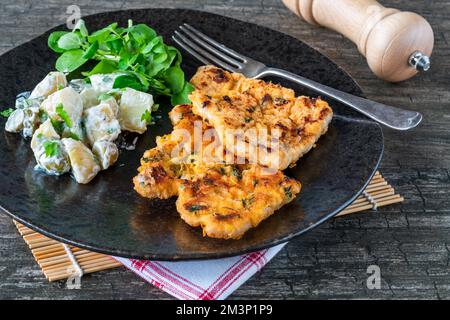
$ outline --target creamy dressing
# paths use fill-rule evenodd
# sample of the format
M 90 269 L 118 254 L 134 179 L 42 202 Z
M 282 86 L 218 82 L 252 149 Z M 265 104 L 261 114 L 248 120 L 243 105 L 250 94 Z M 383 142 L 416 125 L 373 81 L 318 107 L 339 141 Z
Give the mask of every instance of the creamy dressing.
M 116 118 L 112 109 L 109 104 L 102 103 L 97 106 L 87 109 L 84 113 L 84 121 L 87 137 L 90 144 L 93 146 L 96 141 L 102 140 L 109 141 L 113 141 L 117 138 L 121 131 L 119 122 Z
M 94 144 L 93 149 L 92 149 L 94 154 L 99 162 L 102 169 L 105 170 L 112 165 L 117 161 L 119 155 L 119 151 L 117 145 L 109 141 L 103 141 L 105 140 L 101 141 L 96 141 Z

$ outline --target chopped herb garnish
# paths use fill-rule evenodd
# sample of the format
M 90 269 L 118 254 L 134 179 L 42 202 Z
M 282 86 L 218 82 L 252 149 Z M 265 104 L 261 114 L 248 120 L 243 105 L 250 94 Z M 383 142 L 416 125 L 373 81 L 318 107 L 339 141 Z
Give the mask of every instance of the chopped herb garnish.
M 76 134 L 72 132 L 69 132 L 68 137 L 78 141 L 80 141 L 80 137 Z
M 248 198 L 244 198 L 242 199 L 242 203 L 244 207 L 245 208 L 249 208 L 250 206 L 254 201 L 254 197 L 252 196 Z
M 64 123 L 63 121 L 53 120 L 55 119 L 50 119 L 52 125 L 56 132 L 61 136 L 64 130 Z
M 101 101 L 108 100 L 109 98 L 113 98 L 111 97 L 113 96 L 107 93 L 103 93 L 99 95 L 98 98 Z
M 244 120 L 247 124 L 248 123 L 253 120 L 251 117 L 245 117 Z
M 48 115 L 45 111 L 41 110 L 40 109 L 38 115 L 40 122 L 44 123 L 42 122 L 44 122 L 48 119 Z
M 287 104 L 288 102 L 287 100 L 281 97 L 278 97 L 274 99 L 275 105 L 278 105 L 276 106 Z
M 187 207 L 190 212 L 194 212 L 206 209 L 208 207 L 204 205 L 191 205 Z
M 57 88 L 58 91 L 63 89 L 66 87 L 64 85 L 60 84 L 59 85 L 58 83 Z
M 9 109 L 6 109 L 0 112 L 0 116 L 1 115 L 4 117 L 8 118 L 14 111 L 15 110 L 11 108 L 7 108 Z
M 46 140 L 43 144 L 43 146 L 45 150 L 46 157 L 50 157 L 55 156 L 59 153 L 59 144 L 55 141 Z
M 141 119 L 141 121 L 145 121 L 147 124 L 151 124 L 152 120 L 151 114 L 148 110 L 144 110 L 146 111 L 142 114 Z
M 284 192 L 287 198 L 289 198 L 289 199 L 293 197 L 291 196 L 293 196 L 291 191 L 291 187 L 285 187 L 284 190 Z
M 243 179 L 242 178 L 242 174 L 240 170 L 235 166 L 233 166 L 232 171 L 232 175 L 236 177 L 239 180 Z
M 56 107 L 55 112 L 56 110 L 56 112 L 66 124 L 70 129 L 72 127 L 72 123 L 70 118 L 66 111 L 65 111 L 62 103 L 59 103 Z

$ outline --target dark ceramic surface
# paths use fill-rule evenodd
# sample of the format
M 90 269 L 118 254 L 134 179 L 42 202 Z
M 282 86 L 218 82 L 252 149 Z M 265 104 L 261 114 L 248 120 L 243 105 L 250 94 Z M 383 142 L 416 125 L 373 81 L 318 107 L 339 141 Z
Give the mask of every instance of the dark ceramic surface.
M 331 103 L 336 115 L 326 136 L 320 139 L 319 146 L 302 159 L 296 168 L 287 172 L 302 182 L 303 190 L 296 200 L 246 234 L 240 241 L 230 241 L 202 238 L 200 230 L 189 227 L 178 216 L 173 201 L 148 201 L 139 197 L 133 190 L 131 182 L 143 151 L 155 145 L 155 137 L 171 130 L 169 120 L 165 116 L 139 140 L 136 150 L 123 152 L 114 168 L 99 174 L 90 185 L 78 185 L 67 175 L 58 178 L 46 176 L 33 170 L 35 163 L 28 143 L 19 136 L 0 131 L 0 206 L 11 216 L 34 229 L 53 238 L 91 250 L 115 255 L 148 259 L 170 260 L 216 258 L 238 254 L 263 248 L 286 241 L 314 227 L 339 212 L 359 195 L 377 168 L 383 151 L 383 137 L 379 125 L 337 104 Z M 305 44 L 289 36 L 255 25 L 208 13 L 186 10 L 147 9 L 107 13 L 86 17 L 87 26 L 92 30 L 116 21 L 125 25 L 128 18 L 151 25 L 170 43 L 170 36 L 178 25 L 187 22 L 238 51 L 271 65 L 301 74 L 323 83 L 354 94 L 361 95 L 360 89 L 348 75 L 328 59 Z M 13 104 L 15 95 L 19 92 L 30 89 L 53 68 L 56 57 L 45 45 L 49 32 L 0 56 L 0 103 L 2 110 Z M 189 77 L 199 64 L 183 51 L 185 71 Z M 289 83 L 281 82 L 304 94 L 315 95 Z M 170 107 L 165 105 L 160 114 L 166 114 Z M 4 127 L 5 120 L 0 118 L 0 128 Z

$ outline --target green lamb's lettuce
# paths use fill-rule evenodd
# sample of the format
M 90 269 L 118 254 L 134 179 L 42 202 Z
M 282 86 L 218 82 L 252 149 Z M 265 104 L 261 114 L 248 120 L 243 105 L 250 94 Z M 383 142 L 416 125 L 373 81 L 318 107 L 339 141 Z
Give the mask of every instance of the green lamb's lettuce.
M 56 62 L 56 69 L 61 72 L 70 73 L 77 70 L 89 61 L 98 61 L 93 68 L 84 72 L 83 75 L 88 76 L 95 74 L 122 73 L 115 80 L 113 88 L 123 88 L 128 87 L 159 95 L 169 96 L 173 105 L 185 103 L 189 103 L 188 94 L 193 91 L 193 86 L 186 81 L 184 73 L 180 66 L 182 59 L 180 52 L 174 47 L 165 44 L 162 38 L 151 28 L 144 24 L 134 25 L 130 19 L 126 28 L 120 27 L 117 23 L 113 23 L 106 27 L 89 34 L 83 19 L 79 21 L 71 32 L 63 31 L 58 31 L 51 33 L 48 39 L 48 46 L 57 53 L 61 54 Z

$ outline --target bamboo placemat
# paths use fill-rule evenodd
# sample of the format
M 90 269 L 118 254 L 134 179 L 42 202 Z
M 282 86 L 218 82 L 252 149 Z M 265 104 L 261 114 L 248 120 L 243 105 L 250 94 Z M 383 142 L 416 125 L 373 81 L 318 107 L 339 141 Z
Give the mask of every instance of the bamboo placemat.
M 19 223 L 14 220 L 15 225 L 30 249 L 36 261 L 47 279 L 51 281 L 66 279 L 75 274 L 86 274 L 121 266 L 121 264 L 109 256 L 103 254 L 92 252 L 69 245 L 64 244 L 46 237 Z M 379 207 L 401 202 L 405 199 L 396 193 L 392 186 L 388 184 L 379 172 L 377 172 L 361 196 L 360 196 L 349 206 L 336 216 L 338 217 L 371 209 L 375 210 Z

